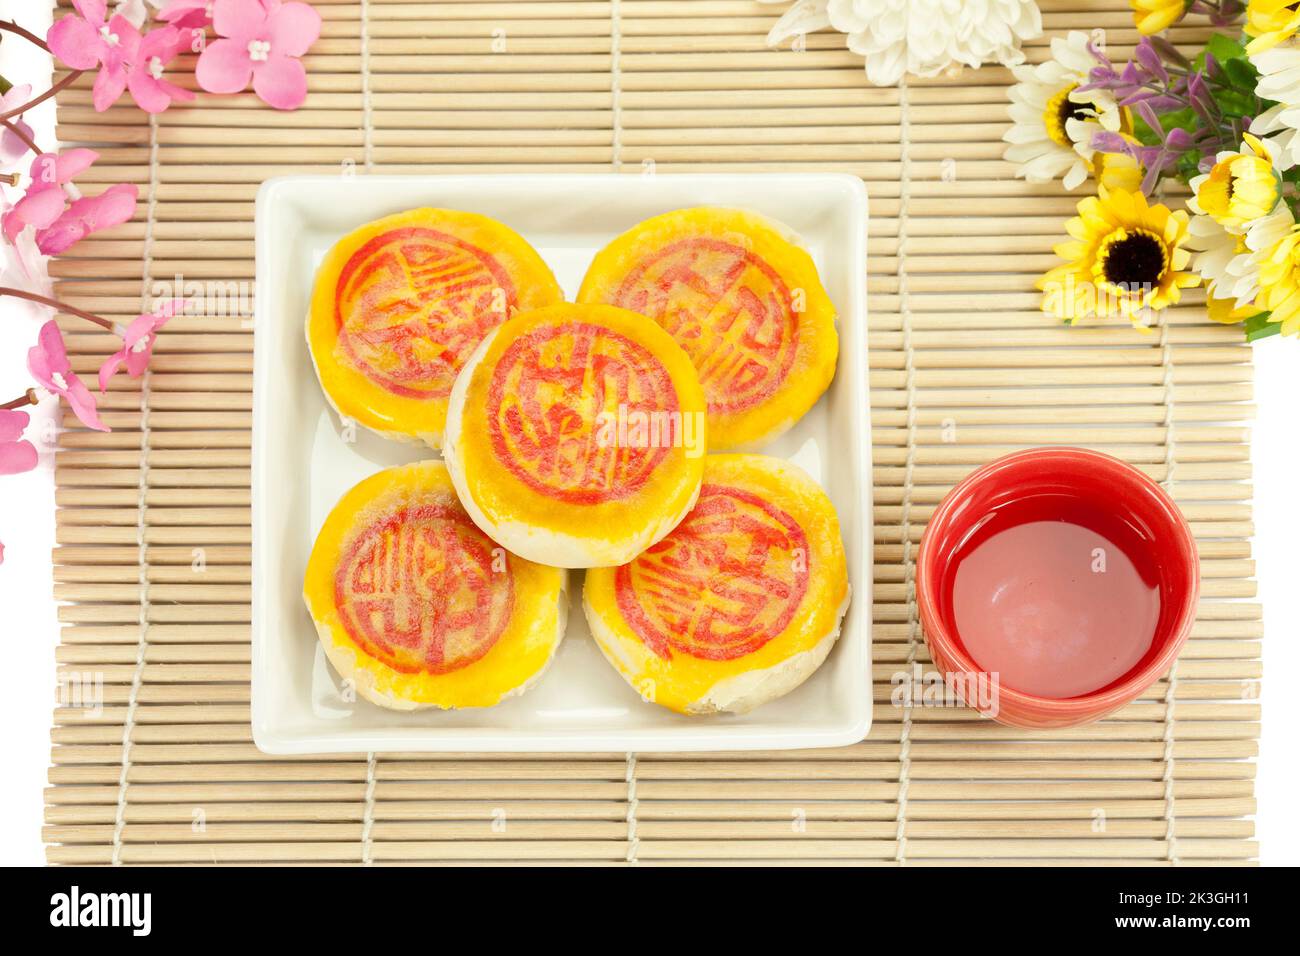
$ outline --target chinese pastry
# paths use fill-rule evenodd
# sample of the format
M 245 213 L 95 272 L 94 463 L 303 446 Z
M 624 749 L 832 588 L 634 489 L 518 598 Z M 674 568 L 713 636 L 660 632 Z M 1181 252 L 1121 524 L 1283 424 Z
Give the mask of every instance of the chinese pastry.
M 753 213 L 736 209 L 697 207 L 663 214 L 644 221 L 619 236 L 596 255 L 584 279 L 576 301 L 607 303 L 648 315 L 666 329 L 691 357 L 707 397 L 711 449 L 756 449 L 785 431 L 814 405 L 834 376 L 838 350 L 834 307 L 825 291 L 812 258 L 787 228 Z
M 489 334 L 460 373 L 451 396 L 443 455 L 462 503 L 477 525 L 509 551 L 541 563 L 569 569 L 623 564 L 667 534 L 693 506 L 703 471 L 706 419 L 703 393 L 686 353 L 658 325 L 641 315 L 609 306 L 561 304 L 520 314 Z
M 643 698 L 683 714 L 745 713 L 798 687 L 823 663 L 837 639 L 849 599 L 847 568 L 836 512 L 825 492 L 798 467 L 774 457 L 735 454 L 707 456 L 703 484 L 696 506 L 670 534 L 628 564 L 587 571 L 583 604 L 593 637 L 609 662 Z
M 361 698 L 390 709 L 488 707 L 528 689 L 546 669 L 563 638 L 566 624 L 566 572 L 513 556 L 483 534 L 460 506 L 444 465 L 436 460 L 385 469 L 357 484 L 343 496 L 323 524 L 308 561 L 303 594 L 328 660 Z
M 448 397 L 457 373 L 485 335 L 516 312 L 562 301 L 564 296 L 548 266 L 522 237 L 502 224 L 479 214 L 423 207 L 383 218 L 362 226 L 338 241 L 326 254 L 316 274 L 306 331 L 313 362 L 325 395 L 339 414 L 387 437 L 440 446 Z

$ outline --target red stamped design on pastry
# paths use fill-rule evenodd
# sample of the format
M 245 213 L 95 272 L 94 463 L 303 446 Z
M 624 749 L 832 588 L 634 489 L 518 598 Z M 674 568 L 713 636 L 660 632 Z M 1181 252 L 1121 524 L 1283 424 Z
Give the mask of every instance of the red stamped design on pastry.
M 509 315 L 516 302 L 515 288 L 505 268 L 489 253 L 452 235 L 427 228 L 412 227 L 393 230 L 373 238 L 352 255 L 341 272 L 335 291 L 335 315 L 340 349 L 360 372 L 392 393 L 413 398 L 447 398 L 458 371 L 483 338 Z
M 540 326 L 521 335 L 505 349 L 492 374 L 487 397 L 488 434 L 495 457 L 513 476 L 538 493 L 572 504 L 594 504 L 624 498 L 639 490 L 670 451 L 665 445 L 632 447 L 610 439 L 610 429 L 602 426 L 602 415 L 617 417 L 621 408 L 630 416 L 637 413 L 673 415 L 679 411 L 677 393 L 668 370 L 650 350 L 622 334 L 586 321 Z
M 808 541 L 801 525 L 786 512 L 755 494 L 728 486 L 704 485 L 694 510 L 664 539 L 615 573 L 615 594 L 619 610 L 637 637 L 658 656 L 670 660 L 674 651 L 709 660 L 733 660 L 755 652 L 786 629 L 808 589 Z
M 496 562 L 495 545 L 455 506 L 430 504 L 414 507 L 389 514 L 365 528 L 343 552 L 335 577 L 335 603 L 342 623 L 349 636 L 372 657 L 401 672 L 443 674 L 463 668 L 483 657 L 501 636 L 514 607 L 513 583 L 507 568 Z
M 637 265 L 623 281 L 611 303 L 651 317 L 664 327 L 689 355 L 702 383 L 711 413 L 738 413 L 761 403 L 775 393 L 791 371 L 798 344 L 798 320 L 790 290 L 771 264 L 743 247 L 721 239 L 698 237 L 673 242 Z

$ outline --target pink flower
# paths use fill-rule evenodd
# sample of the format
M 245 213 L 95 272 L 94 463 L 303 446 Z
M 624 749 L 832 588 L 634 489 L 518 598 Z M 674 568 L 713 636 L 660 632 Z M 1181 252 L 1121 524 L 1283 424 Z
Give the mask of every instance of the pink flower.
M 99 154 L 90 149 L 71 149 L 60 153 L 42 153 L 34 159 L 30 168 L 31 183 L 25 194 L 3 217 L 3 234 L 11 243 L 27 225 L 39 230 L 49 227 L 64 212 L 66 199 L 61 187 L 91 166 Z
M 110 430 L 99 418 L 94 397 L 89 390 L 73 372 L 66 353 L 66 349 L 56 321 L 50 319 L 40 330 L 38 344 L 30 349 L 28 355 L 28 369 L 39 384 L 67 401 L 78 419 L 89 428 L 105 432 Z
M 7 129 L 0 130 L 0 171 L 10 170 L 28 152 L 28 146 L 17 134 Z M 12 87 L 7 93 L 0 94 L 0 114 L 21 106 L 30 100 L 32 88 L 27 84 Z M 29 138 L 33 138 L 33 132 L 30 126 L 18 117 L 13 117 L 10 121 Z
M 0 228 L 11 244 L 28 225 L 34 228 L 37 248 L 46 255 L 59 253 L 91 233 L 118 225 L 129 220 L 135 211 L 138 189 L 134 184 L 114 184 L 96 197 L 83 197 L 71 183 L 72 179 L 90 166 L 99 156 L 94 150 L 77 148 L 56 154 L 46 153 L 36 157 L 30 170 L 31 182 L 24 196 L 0 217 Z M 73 199 L 70 205 L 65 205 L 69 193 Z
M 245 89 L 251 76 L 254 91 L 261 99 L 277 109 L 294 110 L 305 100 L 307 89 L 306 72 L 297 58 L 303 55 L 319 36 L 321 17 L 312 7 L 299 2 L 282 3 L 278 0 L 213 0 L 213 21 L 215 30 L 221 37 L 207 45 L 196 64 L 196 77 L 202 89 L 215 93 L 236 93 Z
M 38 456 L 35 448 L 30 441 L 22 438 L 23 433 L 29 423 L 30 419 L 26 412 L 10 409 L 0 409 L 0 475 L 10 475 L 28 471 L 36 466 Z
M 113 227 L 130 220 L 136 208 L 138 189 L 134 184 L 115 184 L 97 196 L 77 198 L 49 228 L 36 232 L 37 247 L 46 255 L 57 255 L 92 233 Z
M 52 287 L 45 270 L 40 267 L 41 255 L 36 246 L 33 230 L 22 230 L 13 242 L 0 241 L 0 285 L 19 287 L 43 295 L 49 295 Z M 0 222 L 9 205 L 6 198 L 0 195 Z
M 92 99 L 96 111 L 104 111 L 120 97 L 127 84 L 127 65 L 134 62 L 141 38 L 138 29 L 123 16 L 118 14 L 107 20 L 107 0 L 73 0 L 73 6 L 81 16 L 69 15 L 54 23 L 47 35 L 47 41 L 52 53 L 72 69 L 89 70 L 101 65 L 93 86 Z
M 175 299 L 161 304 L 153 313 L 140 315 L 122 332 L 123 346 L 106 360 L 100 368 L 98 378 L 101 394 L 105 391 L 110 379 L 125 362 L 130 377 L 137 378 L 143 374 L 151 357 L 152 349 L 156 340 L 156 332 L 173 316 L 184 309 L 188 302 L 182 299 Z
M 213 0 L 171 0 L 158 15 L 158 19 L 172 24 L 180 28 L 201 29 L 211 23 Z
M 143 0 L 116 0 L 114 12 L 123 16 L 136 28 L 140 28 L 148 17 L 148 13 Z M 154 7 L 158 7 L 160 0 L 149 0 Z
M 189 101 L 195 99 L 195 94 L 163 79 L 164 67 L 174 58 L 185 43 L 178 28 L 169 26 L 152 31 L 143 37 L 138 48 L 135 61 L 128 70 L 127 85 L 133 99 L 139 107 L 149 113 L 158 113 L 166 110 L 173 100 Z

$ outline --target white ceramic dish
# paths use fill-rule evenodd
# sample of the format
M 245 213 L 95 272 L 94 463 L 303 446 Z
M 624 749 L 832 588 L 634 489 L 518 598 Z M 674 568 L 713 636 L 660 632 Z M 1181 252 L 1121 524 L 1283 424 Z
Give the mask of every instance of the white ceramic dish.
M 867 201 L 862 181 L 848 175 L 606 175 L 360 176 L 292 176 L 269 180 L 259 189 L 256 208 L 256 311 L 252 488 L 253 578 L 252 734 L 260 750 L 278 754 L 386 751 L 682 751 L 805 748 L 847 745 L 866 736 L 871 716 L 870 642 L 872 581 L 872 510 L 865 271 Z M 590 637 L 581 607 L 581 572 L 571 573 L 569 631 L 549 672 L 526 694 L 489 709 L 400 713 L 343 698 L 337 676 L 326 662 L 301 596 L 303 571 L 316 533 L 340 495 L 362 478 L 385 466 L 433 456 L 431 451 L 377 437 L 359 427 L 354 441 L 346 441 L 313 373 L 303 328 L 315 267 L 334 240 L 368 220 L 422 205 L 472 210 L 499 219 L 525 236 L 550 264 L 571 299 L 596 251 L 621 231 L 649 216 L 693 205 L 746 207 L 780 221 L 800 233 L 839 312 L 839 370 L 826 396 L 800 422 L 763 452 L 793 459 L 823 485 L 839 510 L 853 596 L 839 643 L 819 671 L 797 690 L 744 716 L 684 717 L 642 700 L 604 660 Z

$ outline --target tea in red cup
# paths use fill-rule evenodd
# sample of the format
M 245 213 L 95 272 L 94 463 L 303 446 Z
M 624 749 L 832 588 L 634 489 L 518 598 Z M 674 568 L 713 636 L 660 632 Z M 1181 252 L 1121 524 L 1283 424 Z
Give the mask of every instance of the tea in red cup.
M 1187 638 L 1195 618 L 1199 589 L 1199 565 L 1194 537 L 1168 493 L 1138 470 L 1111 456 L 1076 448 L 1052 447 L 1011 454 L 978 469 L 949 492 L 930 520 L 918 554 L 916 586 L 921 621 L 932 658 L 951 688 L 987 715 L 1010 726 L 1062 728 L 1095 720 L 1133 701 L 1168 671 Z

